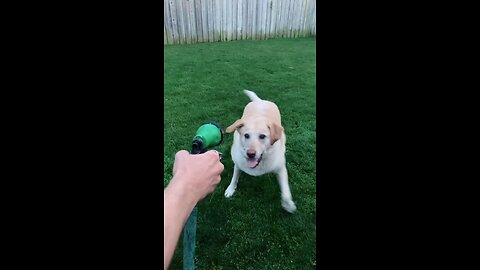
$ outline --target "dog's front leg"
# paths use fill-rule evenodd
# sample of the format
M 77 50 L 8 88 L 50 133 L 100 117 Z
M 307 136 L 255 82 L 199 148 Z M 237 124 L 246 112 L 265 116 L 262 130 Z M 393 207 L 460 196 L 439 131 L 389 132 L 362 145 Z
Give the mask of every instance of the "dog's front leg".
M 284 209 L 288 212 L 292 213 L 296 211 L 296 207 L 294 202 L 293 202 L 291 193 L 290 188 L 288 182 L 288 176 L 287 169 L 284 167 L 277 172 L 277 179 L 280 187 L 281 195 L 281 204 Z
M 238 181 L 241 171 L 237 165 L 234 165 L 234 171 L 232 179 L 230 184 L 226 190 L 224 195 L 227 198 L 231 197 L 234 193 L 236 189 Z

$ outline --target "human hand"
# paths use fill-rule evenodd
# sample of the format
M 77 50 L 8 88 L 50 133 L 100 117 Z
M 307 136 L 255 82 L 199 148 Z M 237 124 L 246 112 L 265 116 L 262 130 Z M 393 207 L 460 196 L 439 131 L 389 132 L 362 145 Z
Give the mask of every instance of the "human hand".
M 224 165 L 220 161 L 219 154 L 215 151 L 209 151 L 203 154 L 193 155 L 184 150 L 183 150 L 176 153 L 173 171 L 173 177 L 171 184 L 179 185 L 185 191 L 184 195 L 192 199 L 196 203 L 206 197 L 209 193 L 213 192 L 217 185 L 220 183 L 221 177 L 220 175 L 224 169 Z

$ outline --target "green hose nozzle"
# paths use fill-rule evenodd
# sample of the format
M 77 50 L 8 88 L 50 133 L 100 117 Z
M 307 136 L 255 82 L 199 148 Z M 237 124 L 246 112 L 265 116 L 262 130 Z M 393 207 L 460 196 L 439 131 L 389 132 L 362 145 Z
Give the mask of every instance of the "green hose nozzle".
M 209 149 L 219 145 L 222 143 L 224 135 L 224 131 L 221 126 L 214 122 L 208 122 L 199 127 L 194 138 L 192 142 L 192 154 L 197 154 L 202 153 Z

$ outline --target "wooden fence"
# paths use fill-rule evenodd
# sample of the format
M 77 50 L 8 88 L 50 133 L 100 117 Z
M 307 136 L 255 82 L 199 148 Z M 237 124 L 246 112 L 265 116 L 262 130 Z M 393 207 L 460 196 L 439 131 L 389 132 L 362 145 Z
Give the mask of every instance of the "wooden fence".
M 310 0 L 164 0 L 164 44 L 188 44 L 202 42 L 211 42 L 250 39 L 265 39 L 281 37 L 292 38 L 316 35 L 316 0 Z

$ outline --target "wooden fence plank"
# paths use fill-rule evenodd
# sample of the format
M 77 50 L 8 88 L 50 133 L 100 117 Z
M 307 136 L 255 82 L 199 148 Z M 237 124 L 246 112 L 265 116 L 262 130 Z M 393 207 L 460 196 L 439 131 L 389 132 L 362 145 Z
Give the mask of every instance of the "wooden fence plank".
M 222 41 L 226 41 L 227 39 L 227 4 L 225 0 L 222 0 Z
M 269 34 L 268 38 L 274 38 L 275 36 L 275 18 L 277 2 L 279 1 L 270 1 L 270 14 L 269 30 Z
M 267 39 L 268 32 L 269 28 L 269 12 L 270 0 L 264 0 L 265 2 L 263 3 L 264 7 L 263 6 L 264 11 L 263 24 L 262 32 L 263 30 L 263 39 Z
M 296 19 L 297 21 L 297 28 L 296 37 L 300 37 L 302 32 L 302 18 L 304 17 L 305 11 L 305 0 L 301 0 L 299 12 Z
M 197 32 L 196 25 L 195 10 L 194 1 L 192 0 L 188 0 L 188 4 L 189 16 L 190 34 L 192 43 L 197 43 Z
M 164 1 L 164 26 L 166 30 L 167 36 L 167 43 L 169 44 L 173 44 L 173 37 L 170 12 L 169 2 L 168 1 Z
M 311 33 L 311 34 L 315 34 L 316 32 L 316 15 L 315 17 L 316 11 L 316 2 L 314 2 L 314 6 L 312 14 L 313 19 L 312 26 L 313 24 L 313 29 Z
M 268 39 L 269 37 L 270 31 L 271 13 L 271 0 L 266 0 L 267 3 L 265 5 L 265 39 Z
M 297 0 L 294 6 L 294 10 L 292 20 L 292 37 L 295 38 L 297 37 L 298 27 L 298 18 L 300 13 L 301 7 L 301 0 Z
M 287 6 L 289 0 L 282 0 L 282 10 L 280 12 L 280 24 L 279 33 L 280 37 L 284 38 L 285 23 L 286 19 L 285 18 L 286 14 L 286 10 Z
M 169 0 L 168 2 L 169 14 L 169 23 L 171 27 L 172 41 L 173 41 L 172 44 L 177 44 L 176 40 L 178 40 L 178 31 L 176 23 L 176 18 L 174 9 L 172 7 L 173 3 L 173 0 Z
M 284 13 L 283 32 L 283 37 L 288 38 L 288 17 L 289 13 L 288 12 L 290 8 L 290 6 L 291 0 L 286 0 L 285 3 Z
M 279 0 L 276 5 L 277 6 L 276 11 L 277 11 L 276 15 L 275 30 L 275 37 L 280 37 L 281 20 L 281 16 L 283 5 L 284 0 Z
M 257 27 L 258 39 L 263 39 L 263 14 L 264 16 L 263 4 L 265 0 L 258 0 L 257 5 L 257 13 L 258 11 L 257 18 Z
M 241 0 L 242 2 L 242 40 L 243 40 L 247 39 L 247 35 L 248 29 L 247 24 L 248 26 L 248 10 L 247 8 L 248 0 Z
M 237 40 L 237 26 L 238 20 L 237 22 L 238 16 L 237 18 L 238 8 L 238 0 L 232 0 L 232 38 L 233 40 Z
M 186 42 L 187 44 L 191 44 L 192 42 L 191 34 L 190 21 L 190 15 L 189 11 L 188 0 L 182 0 L 183 12 L 184 23 L 185 33 Z
M 220 14 L 218 10 L 219 1 L 218 0 L 214 0 L 212 1 L 212 5 L 213 27 L 213 31 L 214 41 L 219 41 L 220 39 L 219 23 L 219 19 L 218 15 Z
M 288 15 L 288 32 L 287 36 L 290 38 L 292 38 L 293 22 L 293 18 L 295 11 L 296 4 L 295 6 L 294 1 L 295 0 L 291 0 L 290 3 Z
M 206 3 L 206 9 L 207 23 L 208 41 L 213 43 L 214 39 L 213 27 L 213 23 L 214 17 L 213 19 L 212 4 L 212 0 L 207 0 Z
M 218 38 L 215 42 L 221 41 L 221 27 L 222 17 L 221 2 L 222 4 L 223 0 L 211 0 L 216 3 L 215 4 L 214 7 L 215 19 L 214 21 L 216 26 L 215 27 L 215 31 L 219 32 L 218 33 Z
M 223 0 L 225 1 L 226 9 L 226 22 L 225 26 L 226 32 L 226 40 L 228 41 L 232 40 L 231 37 L 231 28 L 230 30 L 231 24 L 231 9 L 232 5 L 231 0 Z
M 257 0 L 257 10 L 256 8 L 257 14 L 257 39 L 261 40 L 262 38 L 262 33 L 263 15 L 263 2 L 266 0 Z
M 183 15 L 183 11 L 181 3 L 181 0 L 173 0 L 176 12 L 177 22 L 178 23 L 177 28 L 178 26 L 179 42 L 180 44 L 184 44 L 185 42 L 185 35 L 184 26 Z
M 309 10 L 309 4 L 310 0 L 305 0 L 305 7 L 304 16 L 302 18 L 302 37 L 306 37 L 307 35 L 307 26 L 306 21 Z
M 242 14 L 243 10 L 242 9 L 243 5 L 242 4 L 243 1 L 242 0 L 238 0 L 237 3 L 237 40 L 241 40 L 242 38 L 242 25 L 243 27 Z
M 252 11 L 251 6 L 253 2 L 253 0 L 244 0 L 245 2 L 245 14 L 244 18 L 245 24 L 246 38 L 244 39 L 251 39 L 251 26 L 252 22 L 251 17 Z
M 203 37 L 203 31 L 202 22 L 201 4 L 200 0 L 196 0 L 195 2 L 194 0 L 194 4 L 195 10 L 194 8 L 195 18 L 195 23 L 197 38 L 197 42 L 204 42 Z
M 223 17 L 224 13 L 223 10 L 224 2 L 223 0 L 219 0 L 219 4 L 217 8 L 218 12 L 218 21 L 219 41 L 223 41 L 223 35 L 224 37 L 223 28 L 223 23 L 224 19 Z
M 258 0 L 253 0 L 252 9 L 253 14 L 251 19 L 252 19 L 253 24 L 252 25 L 252 35 L 254 40 L 258 39 L 259 34 L 258 31 Z
M 209 41 L 208 34 L 208 25 L 207 6 L 207 1 L 210 1 L 208 0 L 202 0 L 201 3 L 202 22 L 203 41 L 207 42 Z

